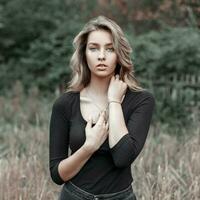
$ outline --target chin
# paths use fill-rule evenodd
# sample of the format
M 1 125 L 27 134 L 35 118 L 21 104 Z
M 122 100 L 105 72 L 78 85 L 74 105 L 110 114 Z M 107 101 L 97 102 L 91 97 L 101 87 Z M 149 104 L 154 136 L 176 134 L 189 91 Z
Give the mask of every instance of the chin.
M 109 73 L 96 73 L 92 75 L 94 75 L 94 76 L 103 78 L 110 77 L 112 75 Z

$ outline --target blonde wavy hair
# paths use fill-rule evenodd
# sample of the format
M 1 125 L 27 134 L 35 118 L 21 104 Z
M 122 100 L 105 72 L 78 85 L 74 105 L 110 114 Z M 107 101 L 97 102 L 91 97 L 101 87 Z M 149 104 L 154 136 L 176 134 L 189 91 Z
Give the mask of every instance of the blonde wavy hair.
M 133 65 L 130 56 L 132 49 L 129 43 L 125 37 L 122 30 L 115 22 L 108 18 L 104 16 L 99 16 L 96 18 L 92 19 L 87 23 L 85 25 L 78 35 L 74 38 L 73 43 L 75 50 L 71 58 L 70 63 L 70 67 L 72 70 L 71 79 L 68 83 L 67 88 L 65 92 L 72 91 L 80 91 L 89 84 L 91 76 L 89 68 L 87 64 L 86 57 L 85 53 L 86 49 L 88 35 L 93 31 L 100 30 L 104 30 L 110 32 L 112 36 L 113 42 L 113 47 L 117 55 L 117 65 L 115 70 L 115 74 L 119 74 L 120 79 L 126 82 L 127 86 L 134 91 L 139 91 L 144 90 L 139 84 L 139 83 L 135 77 Z

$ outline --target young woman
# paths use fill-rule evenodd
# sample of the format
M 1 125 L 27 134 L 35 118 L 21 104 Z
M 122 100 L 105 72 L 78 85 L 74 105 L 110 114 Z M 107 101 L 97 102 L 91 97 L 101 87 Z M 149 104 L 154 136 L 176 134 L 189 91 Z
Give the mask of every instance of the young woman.
M 143 148 L 149 128 L 155 103 L 154 98 L 151 93 L 140 87 L 134 75 L 133 66 L 131 62 L 130 55 L 132 50 L 121 29 L 115 22 L 103 16 L 100 16 L 91 20 L 86 24 L 81 32 L 75 37 L 74 42 L 75 51 L 71 59 L 72 77 L 66 92 L 56 99 L 53 106 L 50 123 L 50 171 L 52 179 L 55 183 L 60 185 L 64 183 L 59 199 L 62 200 L 104 199 L 111 200 L 135 200 L 136 198 L 131 185 L 133 180 L 131 172 L 131 165 Z M 68 146 L 71 151 L 71 155 L 68 155 Z

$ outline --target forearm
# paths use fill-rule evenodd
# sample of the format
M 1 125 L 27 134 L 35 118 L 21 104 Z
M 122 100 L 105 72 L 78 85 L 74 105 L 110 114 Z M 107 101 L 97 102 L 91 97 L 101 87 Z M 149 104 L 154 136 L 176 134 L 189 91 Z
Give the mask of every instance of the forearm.
M 109 104 L 109 145 L 111 149 L 122 137 L 128 133 L 128 130 L 126 126 L 124 118 L 122 109 L 121 104 L 113 102 Z
M 89 150 L 84 144 L 80 149 L 79 149 L 73 154 L 69 157 L 61 161 L 58 166 L 58 171 L 60 175 L 60 176 L 64 181 L 68 181 L 69 180 L 77 174 L 88 160 L 92 155 L 94 151 Z

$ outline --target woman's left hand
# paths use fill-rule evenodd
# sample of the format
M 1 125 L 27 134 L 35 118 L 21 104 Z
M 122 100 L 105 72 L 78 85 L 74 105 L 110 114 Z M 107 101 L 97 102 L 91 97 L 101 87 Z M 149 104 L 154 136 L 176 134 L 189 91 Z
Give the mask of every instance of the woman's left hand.
M 108 89 L 108 101 L 111 101 L 112 100 L 121 102 L 122 100 L 122 98 L 125 93 L 127 88 L 127 84 L 121 80 L 119 80 L 119 75 L 117 74 L 116 76 L 112 76 Z

